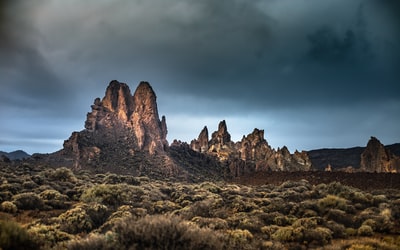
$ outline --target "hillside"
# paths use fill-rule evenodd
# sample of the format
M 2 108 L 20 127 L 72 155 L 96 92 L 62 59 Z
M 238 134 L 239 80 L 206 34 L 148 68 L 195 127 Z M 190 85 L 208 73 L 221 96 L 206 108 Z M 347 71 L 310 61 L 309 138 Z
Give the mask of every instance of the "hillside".
M 12 160 L 21 160 L 25 158 L 29 158 L 30 156 L 29 154 L 21 150 L 15 150 L 17 151 L 8 152 L 10 153 L 6 152 L 0 151 L 0 156 L 4 155 L 5 156 L 9 159 Z

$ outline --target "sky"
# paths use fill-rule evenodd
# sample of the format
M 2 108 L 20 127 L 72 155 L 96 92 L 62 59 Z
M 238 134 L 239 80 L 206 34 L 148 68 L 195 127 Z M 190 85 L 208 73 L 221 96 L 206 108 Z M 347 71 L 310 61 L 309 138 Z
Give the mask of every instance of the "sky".
M 237 141 L 257 128 L 265 130 L 265 138 L 272 147 L 277 148 L 286 145 L 290 151 L 323 148 L 340 148 L 366 145 L 371 135 L 385 144 L 400 142 L 400 14 L 400 1 L 396 0 L 184 0 L 68 0 L 0 0 L 0 151 L 10 151 L 21 149 L 29 153 L 49 153 L 61 149 L 63 142 L 75 131 L 83 130 L 87 112 L 96 97 L 103 97 L 109 82 L 114 79 L 128 84 L 133 92 L 140 81 L 149 81 L 157 95 L 159 113 L 166 116 L 169 143 L 176 139 L 189 142 L 197 136 L 206 124 L 210 133 L 217 130 L 219 121 L 225 120 L 233 140 Z

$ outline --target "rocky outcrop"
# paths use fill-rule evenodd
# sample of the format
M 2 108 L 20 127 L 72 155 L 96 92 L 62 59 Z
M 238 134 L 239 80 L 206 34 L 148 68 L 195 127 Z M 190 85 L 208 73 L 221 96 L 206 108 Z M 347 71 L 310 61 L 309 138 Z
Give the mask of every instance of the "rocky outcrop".
M 165 151 L 165 148 L 169 145 L 166 139 L 167 133 L 167 128 L 165 116 L 163 116 L 161 122 L 159 119 L 158 110 L 156 100 L 156 96 L 152 88 L 148 82 L 141 82 L 137 88 L 133 96 L 133 105 L 134 109 L 130 118 L 131 125 L 133 128 L 136 136 L 139 149 L 142 150 L 148 151 L 152 154 L 156 152 L 160 152 Z
M 311 150 L 307 152 L 314 168 L 317 170 L 331 169 L 331 171 L 358 172 L 362 171 L 377 172 L 395 171 L 399 172 L 400 164 L 396 163 L 398 158 L 400 158 L 400 145 L 399 143 L 383 146 L 376 137 L 372 137 L 368 144 L 370 146 L 364 147 L 340 148 L 323 149 Z M 385 164 L 391 168 L 383 167 Z M 388 163 L 388 158 L 390 159 L 391 163 Z
M 390 150 L 386 149 L 382 143 L 375 137 L 371 137 L 364 151 L 361 155 L 361 159 L 360 168 L 361 171 L 372 172 L 379 172 L 377 173 L 384 172 L 386 173 L 391 172 L 399 172 L 400 168 L 400 157 L 397 156 L 391 153 Z
M 206 126 L 201 133 L 197 140 L 193 140 L 191 143 L 192 150 L 214 156 L 220 161 L 225 163 L 228 167 L 230 172 L 233 177 L 240 176 L 253 172 L 266 171 L 307 171 L 311 169 L 311 163 L 306 152 L 296 152 L 292 155 L 286 147 L 276 150 L 272 149 L 264 137 L 264 130 L 254 129 L 253 132 L 243 137 L 241 141 L 235 143 L 231 141 L 231 137 L 227 129 L 226 121 L 221 121 L 218 126 L 218 130 L 212 133 L 211 139 L 206 143 L 207 137 L 205 132 Z
M 160 121 L 156 100 L 156 96 L 152 88 L 148 82 L 141 82 L 132 96 L 128 85 L 114 80 L 110 82 L 103 99 L 96 98 L 92 107 L 92 111 L 87 114 L 87 118 L 85 122 L 85 130 L 78 132 L 73 132 L 70 138 L 64 142 L 62 153 L 65 157 L 70 158 L 75 168 L 79 168 L 81 165 L 94 164 L 113 156 L 117 161 L 122 160 L 141 152 L 151 155 L 164 155 L 168 147 L 166 118 L 163 116 Z
M 191 141 L 191 145 L 190 147 L 195 151 L 203 153 L 207 152 L 209 148 L 208 143 L 209 139 L 208 130 L 207 126 L 205 126 L 200 133 L 197 139 L 198 140 L 193 140 Z
M 220 122 L 218 126 L 218 130 L 212 133 L 210 144 L 215 146 L 217 145 L 222 146 L 227 144 L 231 142 L 231 137 L 227 130 L 227 128 L 225 120 L 224 120 Z

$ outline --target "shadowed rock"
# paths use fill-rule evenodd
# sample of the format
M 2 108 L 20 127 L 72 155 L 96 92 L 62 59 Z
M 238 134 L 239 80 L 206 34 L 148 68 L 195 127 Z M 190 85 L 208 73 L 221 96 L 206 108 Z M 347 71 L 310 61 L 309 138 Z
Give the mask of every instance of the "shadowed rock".
M 371 137 L 364 152 L 361 155 L 361 161 L 360 165 L 361 167 L 360 171 L 375 172 L 398 172 L 400 165 L 400 157 L 396 156 L 390 152 L 390 150 L 385 148 L 383 144 L 375 137 Z

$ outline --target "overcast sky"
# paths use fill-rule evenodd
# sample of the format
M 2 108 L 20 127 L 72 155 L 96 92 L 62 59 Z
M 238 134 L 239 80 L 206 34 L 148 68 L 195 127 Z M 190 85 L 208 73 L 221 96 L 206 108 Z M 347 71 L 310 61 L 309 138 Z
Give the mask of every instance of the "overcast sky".
M 270 145 L 275 148 L 287 145 L 291 151 L 305 149 L 364 146 L 372 135 L 386 145 L 400 141 L 400 0 L 243 0 L 86 0 L 0 0 L 0 150 L 7 151 L 22 149 L 28 152 L 53 152 L 59 149 L 72 132 L 83 130 L 86 116 L 95 97 L 103 97 L 108 83 L 114 79 L 128 84 L 133 92 L 141 80 L 149 81 L 157 95 L 159 113 L 167 118 L 169 143 L 176 138 L 187 142 L 196 137 L 206 124 L 211 132 L 216 130 L 219 121 L 225 119 L 230 133 L 236 142 L 256 128 L 265 129 L 265 136 Z

